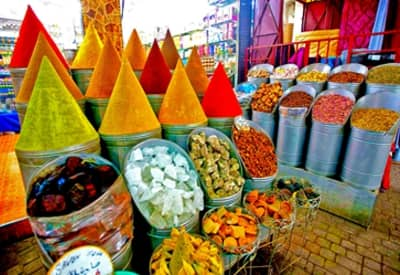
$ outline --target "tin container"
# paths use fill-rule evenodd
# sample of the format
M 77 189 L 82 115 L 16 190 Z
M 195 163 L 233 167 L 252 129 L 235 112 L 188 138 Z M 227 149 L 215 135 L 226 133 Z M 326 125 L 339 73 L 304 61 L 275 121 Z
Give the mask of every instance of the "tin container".
M 261 70 L 265 71 L 269 73 L 269 75 L 268 77 L 255 77 L 249 76 L 247 77 L 247 81 L 254 84 L 258 87 L 262 83 L 268 83 L 269 81 L 269 77 L 273 72 L 274 68 L 274 66 L 270 64 L 258 64 L 256 65 L 255 65 L 249 69 L 248 74 L 249 75 L 256 71 Z
M 367 77 L 366 84 L 366 94 L 377 93 L 375 92 L 384 91 L 389 91 L 394 92 L 400 94 L 400 84 L 380 83 L 373 83 L 367 80 L 369 79 Z M 376 66 L 369 70 L 369 73 L 371 73 L 382 68 L 389 66 L 395 66 L 400 67 L 400 63 L 389 63 L 377 66 Z
M 85 95 L 90 82 L 91 77 L 93 72 L 93 69 L 71 69 L 71 74 L 73 79 L 79 88 L 82 94 Z
M 323 73 L 329 74 L 329 73 L 331 69 L 329 65 L 321 63 L 315 63 L 306 66 L 301 69 L 298 76 L 304 73 L 307 73 L 313 71 L 317 71 Z M 296 79 L 296 83 L 298 84 L 309 85 L 313 87 L 316 91 L 317 94 L 324 90 L 327 81 L 303 81 Z
M 202 127 L 207 126 L 207 122 L 202 123 L 190 124 L 184 125 L 186 124 L 180 125 L 172 125 L 162 124 L 162 134 L 165 139 L 172 141 L 181 146 L 181 148 L 185 149 L 188 136 L 191 132 L 193 130 L 197 128 L 198 127 Z
M 285 91 L 290 87 L 294 85 L 297 73 L 291 78 L 278 77 L 274 74 L 270 76 L 270 82 L 272 83 L 276 82 L 280 82 L 282 86 L 283 91 Z M 298 66 L 295 64 L 286 64 L 277 67 L 274 69 L 274 73 L 278 70 L 282 69 L 287 70 L 297 70 L 298 73 Z
M 352 72 L 359 73 L 363 75 L 364 75 L 364 81 L 368 73 L 368 68 L 364 65 L 356 63 L 348 63 L 350 64 L 346 64 L 338 66 L 332 69 L 332 70 L 329 75 L 330 76 L 337 73 L 344 72 Z M 328 79 L 328 84 L 327 88 L 330 89 L 344 89 L 348 90 L 354 94 L 355 98 L 359 98 L 363 95 L 361 89 L 363 82 L 359 83 L 342 83 L 329 81 L 329 77 Z
M 98 130 L 100 126 L 106 110 L 109 100 L 109 98 L 87 98 L 87 104 L 86 113 L 90 122 L 95 129 Z

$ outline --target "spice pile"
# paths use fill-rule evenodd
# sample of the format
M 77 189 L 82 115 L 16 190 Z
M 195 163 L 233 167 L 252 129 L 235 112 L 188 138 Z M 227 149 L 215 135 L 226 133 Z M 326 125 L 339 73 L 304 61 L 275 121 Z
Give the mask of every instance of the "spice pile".
M 262 69 L 253 69 L 249 71 L 247 76 L 249 77 L 260 78 L 268 78 L 270 76 L 270 72 L 266 71 L 268 70 Z
M 400 117 L 399 113 L 388 109 L 380 109 L 382 108 L 371 109 L 365 108 L 367 109 L 358 109 L 353 112 L 351 120 L 352 126 L 362 129 L 372 131 L 385 132 L 391 129 L 396 122 Z
M 290 223 L 292 219 L 291 215 L 294 209 L 289 201 L 282 198 L 277 194 L 272 193 L 268 194 L 263 192 L 259 192 L 256 188 L 245 195 L 245 206 L 260 219 L 265 226 L 270 227 L 274 227 L 275 225 L 282 226 Z
M 281 68 L 277 68 L 274 70 L 273 77 L 277 79 L 294 79 L 298 73 L 298 68 L 296 67 L 291 67 L 285 68 L 279 67 Z
M 150 266 L 152 274 L 212 274 L 224 274 L 224 268 L 221 254 L 219 249 L 216 245 L 200 236 L 191 235 L 183 229 L 179 230 L 173 228 L 171 232 L 171 237 L 164 240 L 162 244 L 153 253 L 150 262 Z
M 64 215 L 81 209 L 95 200 L 107 190 L 114 182 L 118 176 L 115 170 L 110 165 L 99 165 L 94 162 L 84 160 L 79 157 L 71 156 L 66 159 L 65 164 L 60 165 L 50 171 L 33 182 L 28 201 L 27 207 L 29 215 L 37 217 Z
M 239 207 L 231 210 L 224 207 L 210 209 L 205 215 L 202 222 L 202 227 L 205 234 L 217 244 L 222 247 L 224 251 L 231 253 L 240 253 L 252 251 L 255 247 L 259 231 L 258 222 L 255 216 L 249 214 Z
M 368 72 L 367 82 L 372 83 L 396 84 L 400 84 L 400 66 L 387 65 L 378 68 L 374 68 Z
M 181 225 L 199 211 L 203 209 L 204 204 L 203 199 L 203 192 L 198 184 L 196 171 L 190 167 L 189 163 L 185 156 L 178 152 L 166 146 L 149 146 L 135 149 L 128 156 L 125 171 L 125 175 L 130 192 L 136 204 L 144 216 L 149 222 L 153 226 L 157 228 L 170 228 Z
M 262 112 L 271 113 L 274 109 L 279 100 L 283 93 L 282 86 L 280 82 L 274 82 L 276 83 L 268 84 L 262 83 L 252 97 L 251 106 L 252 110 Z
M 364 81 L 364 75 L 360 73 L 353 72 L 347 71 L 343 71 L 345 72 L 339 72 L 334 74 L 329 77 L 328 81 L 332 82 L 341 83 L 360 83 Z
M 190 136 L 189 146 L 190 150 L 189 154 L 203 182 L 208 195 L 211 198 L 221 198 L 233 195 L 240 191 L 244 183 L 244 179 L 241 175 L 240 170 L 240 163 L 230 152 L 232 149 L 228 141 L 220 138 L 215 135 L 211 135 L 207 137 L 205 133 L 201 132 Z
M 311 82 L 323 82 L 327 80 L 328 74 L 326 73 L 321 72 L 317 71 L 311 71 L 306 73 L 302 73 L 296 77 L 298 81 Z
M 233 133 L 233 140 L 237 148 L 247 170 L 251 177 L 258 178 L 268 177 L 274 175 L 277 171 L 277 159 L 274 147 L 267 135 L 250 127 L 240 127 L 240 129 L 234 126 Z
M 320 122 L 325 123 L 340 124 L 344 124 L 351 112 L 354 102 L 349 98 L 345 96 L 337 94 L 331 94 L 329 95 L 319 96 L 313 107 L 312 114 L 313 119 Z
M 280 105 L 280 106 L 292 108 L 301 107 L 309 108 L 313 100 L 313 97 L 307 93 L 303 91 L 292 91 L 281 100 Z

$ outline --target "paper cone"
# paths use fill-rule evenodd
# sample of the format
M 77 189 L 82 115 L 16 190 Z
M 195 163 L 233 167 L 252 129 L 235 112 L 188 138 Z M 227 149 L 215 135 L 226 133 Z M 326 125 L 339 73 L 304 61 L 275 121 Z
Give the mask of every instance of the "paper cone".
M 89 122 L 76 101 L 72 96 L 47 57 L 43 57 L 30 101 L 28 105 L 24 121 L 18 141 L 16 145 L 16 150 L 27 151 L 45 151 L 54 150 L 92 141 L 99 137 L 97 133 Z
M 72 69 L 93 69 L 95 66 L 100 55 L 103 44 L 95 28 L 93 23 L 90 23 L 87 29 L 86 28 L 86 33 L 82 42 L 75 57 L 71 66 Z
M 90 82 L 86 92 L 86 98 L 108 98 L 110 97 L 115 84 L 116 79 L 117 79 L 121 64 L 120 56 L 115 49 L 110 39 L 106 38 L 100 56 L 97 62 L 90 80 Z
M 161 51 L 168 65 L 171 70 L 175 69 L 178 60 L 180 60 L 180 57 L 178 52 L 171 34 L 169 30 L 167 30 L 166 35 L 162 44 Z
M 161 52 L 156 40 L 155 39 L 151 48 L 148 56 L 142 73 L 140 78 L 140 82 L 144 90 L 148 94 L 163 94 L 166 92 L 169 83 L 171 79 L 171 74 L 168 66 Z
M 206 122 L 207 118 L 202 108 L 198 98 L 192 86 L 181 61 L 178 61 L 177 65 L 161 105 L 158 117 L 161 124 L 179 125 L 180 124 L 189 124 Z
M 28 65 L 34 49 L 36 44 L 37 38 L 39 33 L 43 33 L 45 38 L 59 60 L 67 70 L 69 66 L 63 55 L 45 28 L 32 9 L 30 5 L 28 5 L 25 15 L 20 28 L 17 41 L 15 45 L 9 66 L 11 68 L 26 68 Z
M 122 65 L 115 86 L 112 93 L 104 116 L 99 131 L 100 134 L 111 135 L 119 135 L 139 133 L 156 129 L 161 127 L 159 121 L 154 113 L 145 93 L 139 82 L 133 72 L 127 58 L 123 58 Z
M 193 87 L 197 94 L 203 94 L 206 90 L 209 84 L 209 79 L 208 79 L 206 71 L 205 71 L 200 58 L 197 47 L 196 46 L 192 48 L 191 54 L 186 65 L 186 72 Z
M 143 70 L 146 60 L 146 52 L 145 48 L 142 43 L 136 29 L 133 29 L 125 49 L 125 53 L 131 65 L 133 70 Z
M 76 100 L 83 99 L 83 96 L 78 87 L 71 77 L 67 70 L 63 65 L 51 46 L 49 42 L 45 37 L 44 33 L 40 32 L 30 61 L 28 66 L 18 94 L 16 98 L 16 103 L 27 103 L 30 99 L 41 65 L 43 57 L 47 57 L 49 61 L 52 65 L 57 73 L 59 77 L 63 82 L 67 89 L 73 96 Z
M 230 81 L 223 67 L 222 63 L 219 63 L 211 79 L 207 89 L 202 100 L 202 105 L 207 117 L 233 117 L 241 115 L 242 111 Z

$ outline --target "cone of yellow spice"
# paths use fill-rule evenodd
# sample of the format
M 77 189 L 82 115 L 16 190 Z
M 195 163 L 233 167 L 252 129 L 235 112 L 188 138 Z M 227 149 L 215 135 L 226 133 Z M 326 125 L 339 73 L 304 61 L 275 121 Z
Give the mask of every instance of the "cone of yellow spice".
M 100 56 L 95 67 L 86 93 L 86 97 L 88 105 L 87 116 L 96 130 L 100 125 L 110 97 L 117 79 L 121 64 L 120 57 L 113 45 L 110 39 L 106 37 Z
M 71 66 L 71 70 L 72 76 L 75 81 L 81 90 L 82 94 L 85 94 L 88 86 L 95 66 L 97 62 L 101 52 L 103 44 L 95 28 L 93 23 L 91 22 L 88 26 L 83 40 L 73 61 Z
M 123 58 L 120 71 L 101 124 L 99 131 L 101 137 L 104 142 L 109 159 L 118 167 L 122 167 L 126 155 L 131 148 L 138 143 L 149 138 L 161 138 L 161 126 L 150 104 L 144 91 L 135 75 L 127 58 Z
M 30 101 L 27 108 L 24 124 L 22 126 L 20 135 L 16 145 L 16 152 L 25 183 L 26 185 L 30 177 L 34 170 L 39 168 L 44 163 L 61 155 L 74 152 L 93 153 L 100 153 L 100 147 L 99 136 L 86 117 L 53 66 L 49 59 L 45 56 L 42 60 Z
M 176 65 L 179 59 L 180 61 L 180 57 L 176 47 L 172 36 L 169 30 L 170 29 L 168 29 L 161 47 L 161 52 L 163 55 L 167 63 L 170 70 L 174 70 Z
M 137 77 L 139 78 L 142 71 L 144 67 L 146 60 L 146 51 L 144 46 L 136 30 L 137 29 L 133 29 L 127 44 L 124 51 Z
M 207 126 L 207 119 L 199 100 L 192 86 L 181 61 L 179 59 L 166 93 L 163 99 L 158 116 L 160 122 L 163 130 L 163 134 L 165 138 L 175 142 L 184 148 L 185 148 L 188 134 L 197 127 L 203 126 Z
M 65 67 L 56 54 L 43 33 L 39 33 L 34 49 L 18 94 L 16 98 L 16 108 L 18 112 L 21 125 L 23 124 L 27 105 L 30 100 L 43 58 L 46 56 L 49 62 L 51 63 L 57 74 L 66 87 L 68 92 L 78 101 L 83 111 L 84 109 L 84 97 L 70 75 Z
M 200 98 L 200 100 L 201 100 L 209 84 L 209 80 L 207 76 L 207 74 L 203 66 L 202 65 L 200 57 L 198 53 L 198 49 L 195 45 L 192 49 L 192 50 L 185 68 L 190 81 L 194 89 Z

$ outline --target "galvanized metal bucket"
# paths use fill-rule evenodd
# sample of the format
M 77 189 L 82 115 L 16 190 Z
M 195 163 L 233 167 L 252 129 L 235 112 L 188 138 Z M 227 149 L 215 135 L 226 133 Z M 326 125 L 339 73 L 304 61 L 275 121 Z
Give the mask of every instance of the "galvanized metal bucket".
M 261 190 L 265 190 L 270 188 L 273 181 L 278 173 L 278 168 L 275 174 L 270 176 L 259 178 L 255 178 L 251 176 L 244 163 L 236 146 L 235 144 L 235 148 L 239 155 L 240 159 L 243 166 L 244 175 L 245 177 L 244 192 L 248 192 L 255 189 Z M 271 138 L 265 130 L 259 125 L 253 121 L 248 120 L 241 118 L 243 117 L 237 117 L 239 118 L 235 118 L 235 125 L 238 125 L 240 127 L 247 126 L 252 128 L 262 133 L 269 139 L 270 139 L 272 144 L 274 144 Z
M 234 118 L 230 117 L 220 117 L 222 118 L 216 117 L 208 117 L 208 126 L 212 128 L 216 129 L 222 132 L 229 137 L 231 136 L 232 131 L 232 127 L 234 120 Z
M 9 70 L 12 80 L 15 97 L 17 97 L 21 86 L 22 84 L 23 79 L 26 72 L 26 68 L 11 68 L 7 69 Z
M 86 113 L 89 120 L 95 129 L 97 130 L 100 126 L 106 110 L 109 100 L 109 98 L 87 98 L 86 103 L 87 101 L 87 109 Z
M 306 108 L 303 107 L 299 108 L 292 108 L 284 107 L 279 105 L 279 122 L 278 127 L 276 151 L 278 158 L 278 162 L 284 164 L 291 166 L 298 166 L 302 165 L 305 151 L 305 143 L 307 131 L 306 119 L 312 107 Z M 296 91 L 303 91 L 315 98 L 316 92 L 314 88 L 310 86 L 298 84 L 288 89 L 283 95 L 280 100 L 280 102 L 289 94 Z
M 329 65 L 321 63 L 315 63 L 306 66 L 301 69 L 298 76 L 302 74 L 307 73 L 313 71 L 317 71 L 319 72 L 328 74 L 330 72 L 331 68 Z M 309 85 L 313 87 L 316 91 L 317 94 L 324 90 L 327 81 L 303 81 L 296 79 L 296 83 L 298 84 Z
M 251 74 L 253 71 L 262 70 L 266 71 L 271 75 L 274 69 L 274 66 L 270 64 L 259 64 L 255 65 L 249 69 L 248 74 Z M 263 83 L 268 83 L 269 81 L 269 77 L 254 77 L 248 76 L 247 79 L 247 81 L 251 83 L 256 85 L 258 87 Z
M 280 78 L 273 75 L 271 75 L 270 78 L 270 82 L 272 83 L 276 82 L 280 82 L 282 86 L 283 91 L 285 91 L 290 87 L 294 85 L 296 76 L 295 76 L 292 78 Z M 287 64 L 276 67 L 274 70 L 275 71 L 279 69 L 297 69 L 298 71 L 298 66 L 295 64 Z
M 28 191 L 29 184 L 32 176 L 46 163 L 60 156 L 71 153 L 91 153 L 100 155 L 101 148 L 100 147 L 100 142 L 99 138 L 94 140 L 83 144 L 80 144 L 52 151 L 40 151 L 36 152 L 24 151 L 16 150 L 16 153 L 23 179 L 26 192 Z
M 154 130 L 135 134 L 127 135 L 109 135 L 99 134 L 105 146 L 104 150 L 106 155 L 106 158 L 110 160 L 120 169 L 122 170 L 126 155 L 133 146 L 147 139 L 152 138 L 161 138 L 161 128 L 159 128 Z
M 345 182 L 347 182 L 356 187 L 371 190 L 377 190 L 380 186 L 386 163 L 394 136 L 399 125 L 399 119 L 388 132 L 377 132 L 360 129 L 352 126 L 346 149 L 340 177 Z M 354 109 L 354 111 L 360 108 L 383 108 L 399 112 L 400 102 L 400 95 L 392 92 L 381 92 L 367 95 L 359 99 Z
M 182 125 L 172 125 L 162 124 L 162 134 L 165 139 L 169 140 L 174 142 L 180 146 L 185 150 L 188 136 L 192 131 L 198 127 L 202 127 L 207 126 L 207 122 L 203 122 L 205 123 L 201 123 Z
M 156 115 L 157 117 L 164 97 L 164 94 L 147 94 L 147 97 L 151 106 L 153 110 Z
M 379 83 L 373 83 L 367 80 L 369 79 L 367 77 L 366 86 L 366 94 L 377 93 L 375 92 L 384 91 L 389 91 L 394 92 L 400 94 L 400 84 Z M 390 66 L 396 66 L 400 67 L 400 63 L 389 63 L 377 66 L 376 66 L 369 70 L 369 73 L 374 72 L 374 70 L 378 70 L 385 67 Z
M 237 159 L 239 163 L 239 171 L 241 176 L 243 176 L 243 167 L 240 156 L 235 146 L 230 139 L 226 134 L 219 130 L 208 127 L 199 127 L 192 131 L 188 137 L 186 147 L 187 151 L 190 152 L 190 139 L 192 135 L 199 134 L 204 132 L 207 137 L 213 135 L 217 136 L 218 138 L 223 140 L 227 142 L 230 146 L 230 156 Z M 241 199 L 242 195 L 243 187 L 241 188 L 239 192 L 229 196 L 220 198 L 212 198 L 208 195 L 205 184 L 201 176 L 199 176 L 202 185 L 206 196 L 206 208 L 210 208 L 222 206 L 232 206 L 241 204 Z
M 270 136 L 273 141 L 275 141 L 276 135 L 276 122 L 278 117 L 276 114 L 275 109 L 273 112 L 269 113 L 252 110 L 252 120 L 256 123 Z
M 364 80 L 367 76 L 368 72 L 368 68 L 364 65 L 356 63 L 351 63 L 347 64 L 344 64 L 333 68 L 329 75 L 330 76 L 337 73 L 342 72 L 352 72 L 359 73 L 364 75 Z M 348 90 L 353 93 L 356 98 L 358 98 L 363 95 L 361 89 L 362 85 L 364 81 L 360 83 L 343 83 L 333 82 L 328 80 L 328 84 L 327 88 L 330 89 L 344 89 Z
M 71 74 L 73 79 L 79 88 L 82 94 L 85 95 L 90 82 L 91 77 L 93 72 L 93 69 L 71 69 Z
M 312 125 L 308 145 L 308 149 L 306 157 L 306 163 L 305 165 L 306 169 L 316 174 L 327 176 L 333 176 L 337 174 L 340 155 L 342 151 L 342 147 L 344 134 L 344 127 L 348 118 L 346 118 L 346 122 L 343 124 L 339 124 L 323 123 L 312 119 Z M 315 100 L 316 103 L 319 97 L 327 95 L 341 95 L 350 99 L 355 103 L 355 97 L 350 91 L 346 90 L 333 89 L 331 90 L 327 90 L 317 96 Z

